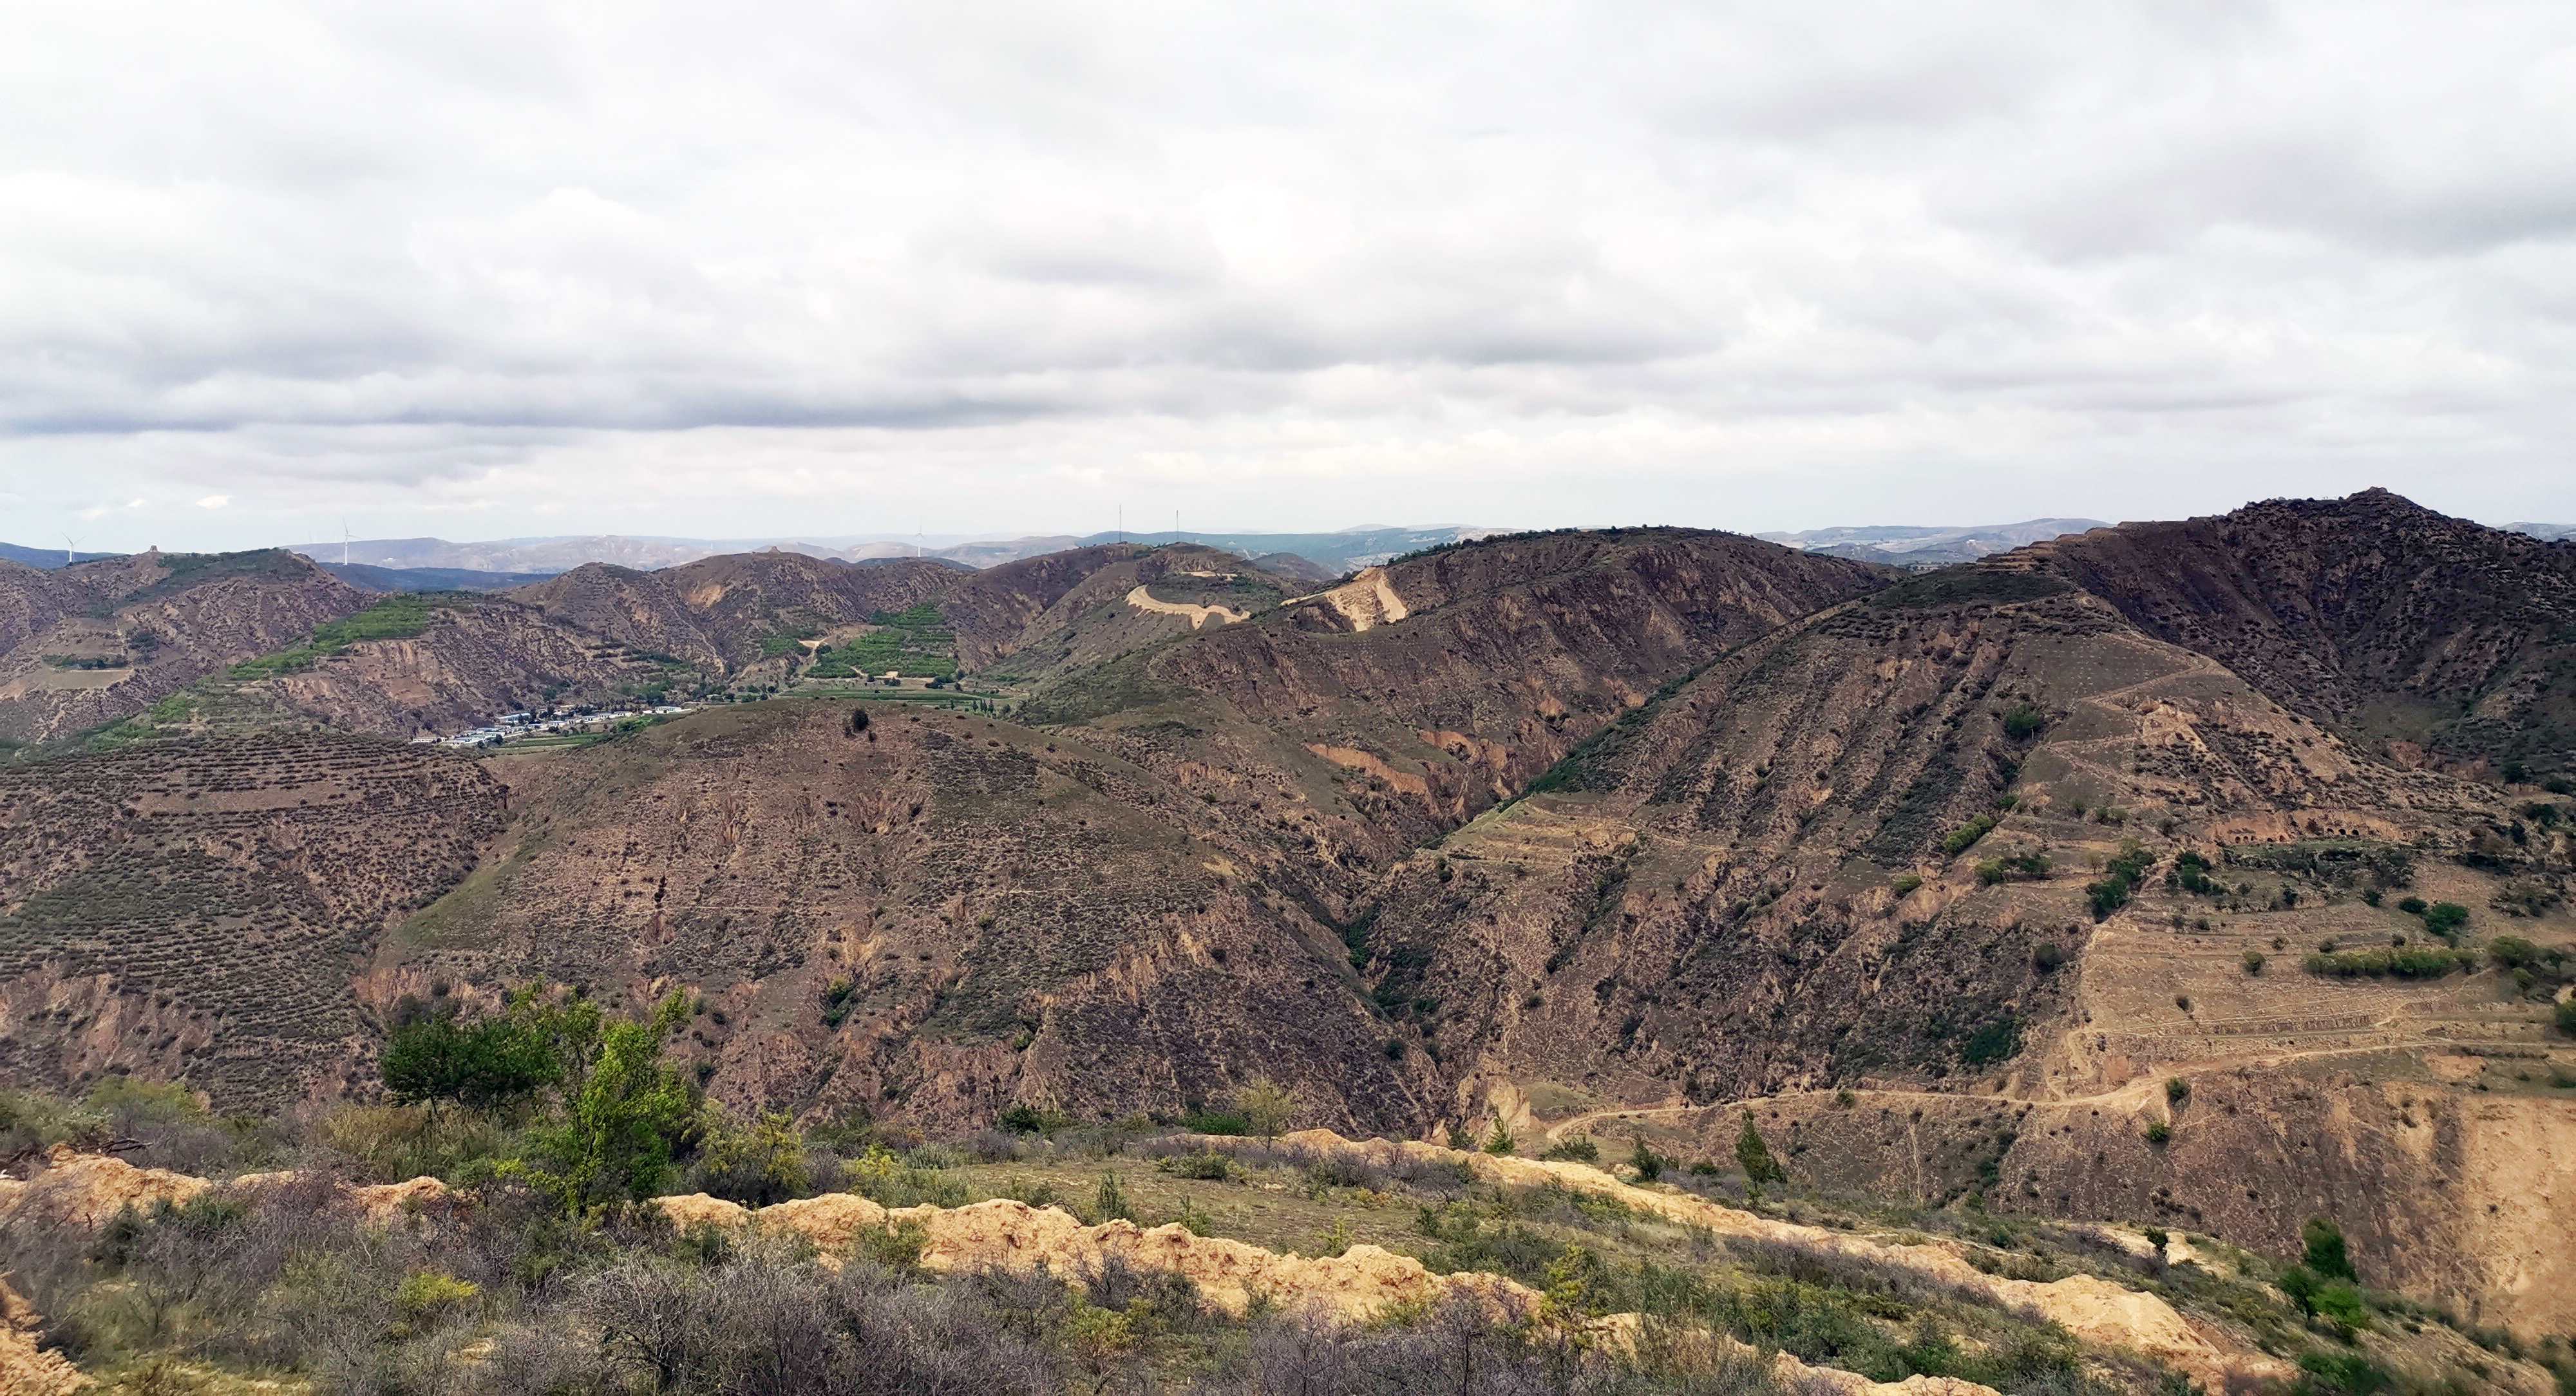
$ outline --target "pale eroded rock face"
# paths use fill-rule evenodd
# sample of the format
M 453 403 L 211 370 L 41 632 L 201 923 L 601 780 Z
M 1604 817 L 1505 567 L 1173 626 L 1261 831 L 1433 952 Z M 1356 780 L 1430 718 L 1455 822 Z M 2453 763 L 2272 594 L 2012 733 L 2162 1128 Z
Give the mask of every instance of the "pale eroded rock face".
M 30 1182 L 0 1177 L 0 1217 L 33 1219 L 55 1224 L 96 1227 L 129 1206 L 145 1212 L 162 1200 L 181 1205 L 214 1186 L 204 1179 L 157 1169 L 138 1168 L 110 1155 L 80 1155 L 64 1144 L 49 1150 L 46 1169 Z
M 42 1318 L 4 1280 L 0 1280 L 0 1396 L 64 1396 L 90 1385 L 90 1381 L 59 1354 L 42 1351 L 37 1347 Z
M 2081 1274 L 2046 1283 L 1998 1278 L 1975 1269 L 1954 1249 L 1939 1244 L 1901 1245 L 1880 1242 L 1828 1229 L 1777 1222 L 1688 1195 L 1632 1186 L 1597 1168 L 1579 1163 L 1462 1153 L 1419 1142 L 1349 1141 L 1327 1131 L 1304 1131 L 1285 1136 L 1283 1142 L 1316 1150 L 1358 1152 L 1385 1163 L 1400 1156 L 1465 1162 L 1482 1176 L 1513 1185 L 1534 1186 L 1552 1181 L 1568 1189 L 1611 1196 L 1632 1207 L 1719 1234 L 1796 1244 L 1910 1269 L 1938 1282 L 2037 1312 L 2093 1346 L 2133 1349 L 2165 1362 L 2212 1391 L 2224 1390 L 2229 1376 L 2284 1380 L 2293 1374 L 2284 1363 L 2242 1348 L 2223 1334 L 2205 1332 L 2160 1298 Z
M 1506 1278 L 1478 1273 L 1434 1275 L 1418 1261 L 1367 1245 L 1354 1246 L 1337 1258 L 1285 1255 L 1227 1238 L 1200 1237 L 1175 1224 L 1144 1229 L 1122 1219 L 1091 1227 L 1060 1209 L 997 1199 L 952 1209 L 927 1206 L 887 1209 L 854 1195 L 832 1194 L 751 1210 L 701 1194 L 657 1199 L 676 1225 L 757 1226 L 796 1232 L 812 1241 L 830 1264 L 865 1231 L 918 1227 L 923 1239 L 921 1264 L 936 1271 L 1043 1270 L 1070 1278 L 1096 1272 L 1114 1258 L 1135 1267 L 1179 1274 L 1191 1279 L 1209 1302 L 1235 1315 L 1244 1312 L 1256 1294 L 1287 1303 L 1318 1304 L 1339 1317 L 1356 1320 L 1374 1315 L 1390 1304 L 1437 1301 L 1453 1294 L 1471 1295 L 1497 1314 L 1522 1313 L 1537 1303 L 1537 1294 Z

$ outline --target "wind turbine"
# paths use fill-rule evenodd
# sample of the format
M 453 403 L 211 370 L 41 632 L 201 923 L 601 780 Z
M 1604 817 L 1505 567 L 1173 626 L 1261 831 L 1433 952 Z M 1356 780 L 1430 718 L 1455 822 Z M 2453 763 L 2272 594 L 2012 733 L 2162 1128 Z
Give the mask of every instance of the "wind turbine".
M 66 547 L 66 567 L 74 564 L 74 553 L 78 540 L 65 533 Z
M 343 523 L 343 567 L 350 565 L 350 548 L 351 534 L 344 516 Z

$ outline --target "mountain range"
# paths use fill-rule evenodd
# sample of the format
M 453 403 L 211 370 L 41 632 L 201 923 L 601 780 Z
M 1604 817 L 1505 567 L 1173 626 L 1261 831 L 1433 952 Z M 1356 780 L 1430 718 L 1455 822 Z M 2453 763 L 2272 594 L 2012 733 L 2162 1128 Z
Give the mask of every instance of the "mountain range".
M 405 997 L 483 1005 L 530 979 L 576 984 L 619 1006 L 684 988 L 705 1004 L 682 1047 L 711 1093 L 741 1107 L 958 1132 L 1019 1107 L 1095 1120 L 1201 1112 L 1262 1076 L 1294 1088 L 1303 1123 L 1412 1137 L 1498 1119 L 1524 1138 L 1631 1131 L 1720 1157 L 1754 1111 L 1795 1179 L 2006 1213 L 2133 1220 L 2293 1255 L 2308 1217 L 2332 1211 L 2368 1275 L 2529 1336 L 2575 1325 L 2576 1070 L 2557 1006 L 2576 932 L 2564 895 L 2576 864 L 2576 544 L 2476 526 L 2378 490 L 2181 521 L 1765 539 L 1666 527 L 1430 539 L 1347 576 L 1220 541 L 1086 541 L 1017 559 L 819 557 L 795 550 L 582 564 L 514 588 L 426 593 L 367 591 L 293 550 L 1 568 L 0 1071 L 27 1082 L 181 1079 L 230 1109 L 361 1095 Z M 436 745 L 500 714 L 689 707 L 591 736 L 462 749 Z M 1890 566 L 1931 548 L 1992 550 L 1937 571 Z
M 290 550 L 333 565 L 344 555 L 354 563 L 387 570 L 444 569 L 467 573 L 554 574 L 593 562 L 650 570 L 719 555 L 771 550 L 856 562 L 916 557 L 944 559 L 979 568 L 1047 554 L 1120 542 L 1153 544 L 1188 542 L 1232 552 L 1249 559 L 1268 554 L 1295 554 L 1326 576 L 1383 561 L 1402 553 L 1474 537 L 1493 531 L 1458 527 L 1400 528 L 1366 526 L 1329 533 L 1100 533 L 1087 536 L 1055 535 L 1000 539 L 949 540 L 938 546 L 891 538 L 715 540 L 600 536 L 525 538 L 461 544 L 433 538 L 360 540 L 291 546 Z

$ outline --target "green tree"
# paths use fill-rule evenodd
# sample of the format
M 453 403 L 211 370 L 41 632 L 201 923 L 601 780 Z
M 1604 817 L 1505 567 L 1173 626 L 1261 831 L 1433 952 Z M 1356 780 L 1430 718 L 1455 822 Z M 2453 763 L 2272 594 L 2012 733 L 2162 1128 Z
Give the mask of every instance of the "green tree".
M 1757 1195 L 1762 1184 L 1787 1182 L 1785 1170 L 1774 1159 L 1756 1125 L 1753 1112 L 1747 1108 L 1742 1115 L 1742 1125 L 1735 1147 L 1736 1156 L 1749 1185 Z
M 2345 1236 L 2331 1218 L 2321 1215 L 2309 1218 L 2303 1226 L 2304 1264 L 2325 1279 L 2359 1280 L 2350 1260 Z
M 1293 1091 L 1272 1081 L 1265 1076 L 1255 1075 L 1238 1094 L 1238 1108 L 1245 1118 L 1250 1129 L 1266 1141 L 1273 1140 L 1284 1130 L 1295 1113 L 1297 1102 Z
M 661 1045 L 688 1017 L 687 996 L 675 992 L 640 1019 L 606 1022 L 597 1035 L 596 1053 L 583 1063 L 577 1087 L 567 1087 L 562 1120 L 532 1131 L 531 1179 L 558 1199 L 567 1212 L 578 1213 L 596 1205 L 650 1197 L 670 1173 L 673 1147 L 686 1134 L 696 1114 L 695 1096 L 683 1072 L 662 1060 Z
M 467 1024 L 451 1005 L 395 1026 L 379 1065 L 389 1095 L 400 1104 L 428 1104 L 434 1122 L 439 1105 L 450 1102 L 483 1113 L 529 1098 L 561 1079 L 563 1070 L 549 1043 L 519 1016 L 503 1016 Z
M 2370 1315 L 2357 1287 L 2349 1280 L 2331 1280 L 2320 1285 L 2312 1299 L 2315 1314 L 2326 1319 L 2348 1338 L 2354 1332 L 2371 1326 Z
M 700 1129 L 702 1138 L 696 1170 L 700 1191 L 747 1206 L 761 1207 L 805 1196 L 812 1191 L 812 1174 L 805 1157 L 805 1141 L 785 1112 L 766 1112 L 747 1123 L 737 1124 L 710 1102 Z
M 2293 1265 L 2280 1276 L 2279 1285 L 2285 1295 L 2305 1314 L 2314 1314 L 2315 1300 L 2322 1283 L 2314 1273 L 2303 1266 Z
M 1648 1146 L 1642 1135 L 1634 1136 L 1631 1161 L 1640 1182 L 1649 1183 L 1658 1181 L 1666 1162 Z

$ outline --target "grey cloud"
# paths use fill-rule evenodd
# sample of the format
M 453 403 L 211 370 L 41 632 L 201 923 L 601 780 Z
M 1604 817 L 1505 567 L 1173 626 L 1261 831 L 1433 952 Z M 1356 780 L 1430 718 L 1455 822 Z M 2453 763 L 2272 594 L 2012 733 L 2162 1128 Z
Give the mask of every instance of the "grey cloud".
M 773 6 L 754 18 L 649 3 L 611 13 L 550 4 L 38 13 L 0 60 L 0 489 L 50 500 L 39 478 L 88 461 L 102 497 L 234 495 L 227 516 L 382 499 L 388 508 L 584 507 L 585 502 L 780 498 L 915 475 L 1040 508 L 1149 480 L 1251 501 L 1283 481 L 1366 477 L 1435 500 L 1464 480 L 1574 510 L 1604 481 L 1905 478 L 1931 462 L 2045 459 L 2068 481 L 2134 467 L 2139 449 L 2237 465 L 2207 478 L 2252 493 L 2413 451 L 2437 483 L 2482 470 L 2497 490 L 2551 490 L 2576 364 L 2576 19 L 2562 6 L 2070 3 L 1621 4 L 1591 6 Z M 2104 516 L 2116 505 L 2072 496 L 2045 508 Z

